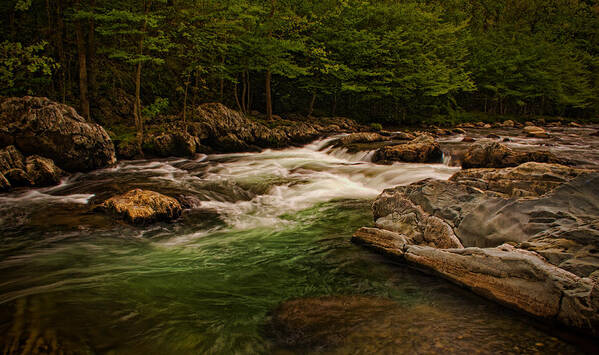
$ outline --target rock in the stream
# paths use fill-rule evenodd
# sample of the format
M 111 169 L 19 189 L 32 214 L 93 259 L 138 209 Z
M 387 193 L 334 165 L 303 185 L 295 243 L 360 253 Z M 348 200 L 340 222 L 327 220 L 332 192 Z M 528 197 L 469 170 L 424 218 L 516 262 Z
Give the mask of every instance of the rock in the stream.
M 475 168 L 495 168 L 514 167 L 526 162 L 556 163 L 561 164 L 566 163 L 561 159 L 557 158 L 554 154 L 545 151 L 529 152 L 518 152 L 500 143 L 486 140 L 477 142 L 471 146 L 465 155 L 462 161 L 462 168 L 466 169 Z
M 157 136 L 151 136 L 147 138 L 147 142 L 144 146 L 144 152 L 161 157 L 168 157 L 172 156 L 183 157 L 190 157 L 195 154 L 200 143 L 199 139 L 184 131 L 181 127 L 180 130 L 173 133 L 162 133 Z
M 10 183 L 9 187 L 42 187 L 54 185 L 60 183 L 60 177 L 64 175 L 63 171 L 55 165 L 51 159 L 45 158 L 37 155 L 33 155 L 26 158 L 12 145 L 0 150 L 0 173 Z
M 34 185 L 37 187 L 43 187 L 57 185 L 60 181 L 60 179 L 65 173 L 58 167 L 54 163 L 51 159 L 45 158 L 37 155 L 33 155 L 26 158 L 25 165 L 26 171 L 28 175 L 33 181 Z
M 168 221 L 178 218 L 181 214 L 182 208 L 179 202 L 174 198 L 152 191 L 138 189 L 134 189 L 122 195 L 113 197 L 107 200 L 102 204 L 101 208 L 109 212 L 122 217 L 127 221 L 134 224 L 143 224 L 158 221 Z
M 339 145 L 346 145 L 354 143 L 368 143 L 389 140 L 389 138 L 381 135 L 381 134 L 373 132 L 361 132 L 357 133 L 353 133 L 343 137 L 339 139 Z
M 278 346 L 309 349 L 321 349 L 334 348 L 341 345 L 359 329 L 368 328 L 368 323 L 386 315 L 390 307 L 397 307 L 394 301 L 382 298 L 362 296 L 329 296 L 324 297 L 291 300 L 281 304 L 273 311 L 267 326 L 267 333 L 274 338 Z
M 69 171 L 87 171 L 107 166 L 116 161 L 114 146 L 106 131 L 99 125 L 88 122 L 75 111 L 72 107 L 39 97 L 8 98 L 0 103 L 0 146 L 6 146 L 13 145 L 26 155 L 41 154 L 53 160 L 60 167 Z
M 514 168 L 461 170 L 447 181 L 430 179 L 409 185 L 385 190 L 374 202 L 373 207 L 376 228 L 363 228 L 356 232 L 352 240 L 384 254 L 433 271 L 486 297 L 539 317 L 558 320 L 567 325 L 599 335 L 599 252 L 599 172 L 558 165 L 530 162 Z
M 443 154 L 438 143 L 437 143 L 433 137 L 424 134 L 404 144 L 395 145 L 382 147 L 376 151 L 373 158 L 373 162 L 388 164 L 398 161 L 401 162 L 420 163 L 439 162 L 442 160 Z
M 229 152 L 253 150 L 260 148 L 273 148 L 289 146 L 291 144 L 305 144 L 322 134 L 326 134 L 357 131 L 359 126 L 353 121 L 345 118 L 320 118 L 317 123 L 312 119 L 304 118 L 303 120 L 299 118 L 293 120 L 280 118 L 267 122 L 250 119 L 240 112 L 230 109 L 220 103 L 208 103 L 199 106 L 193 113 L 193 125 L 197 125 L 198 136 L 204 144 L 218 151 Z
M 527 135 L 528 137 L 541 138 L 545 138 L 550 136 L 550 134 L 543 129 L 543 128 L 535 126 L 526 126 L 525 128 L 524 126 L 524 131 Z

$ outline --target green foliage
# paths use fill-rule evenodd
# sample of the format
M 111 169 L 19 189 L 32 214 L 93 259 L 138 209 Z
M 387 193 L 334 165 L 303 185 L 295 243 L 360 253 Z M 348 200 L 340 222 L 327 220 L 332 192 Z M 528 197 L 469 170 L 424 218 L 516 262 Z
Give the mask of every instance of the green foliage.
M 163 98 L 159 97 L 155 99 L 154 103 L 145 107 L 144 106 L 143 112 L 142 110 L 144 116 L 148 118 L 154 118 L 163 113 L 168 109 L 169 105 L 169 99 L 167 98 Z
M 598 1 L 546 0 L 412 0 L 400 1 L 378 0 L 103 0 L 72 2 L 17 0 L 0 5 L 0 11 L 9 15 L 0 20 L 0 37 L 8 39 L 1 44 L 0 77 L 3 95 L 31 93 L 77 102 L 78 83 L 77 48 L 74 43 L 75 24 L 82 24 L 85 37 L 96 41 L 87 43 L 88 62 L 95 65 L 98 82 L 96 96 L 110 102 L 116 92 L 139 93 L 144 115 L 151 119 L 164 111 L 160 98 L 168 99 L 168 109 L 182 111 L 184 103 L 190 107 L 201 102 L 220 101 L 249 112 L 265 108 L 265 73 L 272 73 L 271 88 L 275 113 L 311 111 L 320 115 L 344 115 L 370 122 L 415 124 L 427 120 L 441 123 L 468 119 L 466 112 L 478 112 L 485 117 L 543 115 L 591 118 L 599 114 L 599 5 Z M 91 103 L 101 115 L 106 111 L 98 109 L 99 101 Z M 59 73 L 50 81 L 50 73 Z M 136 68 L 142 72 L 138 81 Z
M 47 46 L 47 42 L 43 41 L 33 45 L 28 46 L 24 46 L 20 43 L 16 43 L 5 41 L 0 43 L 0 89 L 0 93 L 5 94 L 18 94 L 20 93 L 33 94 L 31 87 L 32 81 L 39 80 L 49 80 L 53 72 L 58 66 L 52 59 L 42 54 L 43 50 Z
M 379 131 L 383 130 L 383 126 L 379 123 L 371 123 L 370 126 L 373 130 L 378 131 Z

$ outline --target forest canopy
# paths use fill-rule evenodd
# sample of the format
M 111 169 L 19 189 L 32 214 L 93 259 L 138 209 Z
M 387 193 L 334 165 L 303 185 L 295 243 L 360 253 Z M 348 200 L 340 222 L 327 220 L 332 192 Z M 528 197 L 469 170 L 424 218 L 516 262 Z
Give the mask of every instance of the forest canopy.
M 258 111 L 268 115 L 290 113 L 319 116 L 345 115 L 366 122 L 412 124 L 431 116 L 453 119 L 468 111 L 492 115 L 541 115 L 595 118 L 599 112 L 599 0 L 199 0 L 10 0 L 0 3 L 0 96 L 38 95 L 74 105 L 81 114 L 104 124 L 121 119 L 138 127 L 162 113 L 185 116 L 188 108 L 203 102 L 219 101 L 248 114 Z M 130 112 L 123 108 L 117 116 L 114 107 L 130 106 Z

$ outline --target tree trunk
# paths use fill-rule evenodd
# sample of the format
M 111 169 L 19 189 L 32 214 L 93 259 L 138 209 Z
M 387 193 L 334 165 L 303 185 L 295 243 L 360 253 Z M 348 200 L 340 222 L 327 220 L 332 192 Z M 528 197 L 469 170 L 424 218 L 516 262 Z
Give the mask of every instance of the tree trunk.
M 96 55 L 95 32 L 95 23 L 93 17 L 89 19 L 88 47 L 88 79 L 90 92 L 90 96 L 92 100 L 96 97 L 97 93 L 97 76 Z M 92 0 L 90 4 L 92 11 L 94 10 L 96 1 Z
M 252 99 L 251 92 L 251 86 L 250 73 L 248 69 L 246 76 L 247 85 L 247 89 L 246 108 L 246 113 L 249 114 L 250 114 L 251 110 L 251 97 Z
M 336 114 L 337 99 L 337 95 L 335 94 L 334 93 L 333 98 L 331 114 L 333 116 L 337 115 Z
M 238 83 L 234 83 L 234 94 L 236 103 L 238 108 L 240 112 L 243 112 L 243 110 L 239 100 L 238 93 Z
M 266 96 L 266 112 L 268 120 L 272 120 L 273 119 L 272 114 L 272 108 L 271 87 L 271 72 L 269 68 L 266 72 L 266 80 L 265 84 Z
M 220 71 L 221 69 L 220 82 L 220 100 L 222 103 L 224 96 L 224 73 L 221 72 L 224 70 L 225 61 L 225 57 L 223 55 L 221 58 L 221 66 Z
M 58 0 L 56 7 L 56 19 L 57 29 L 55 32 L 55 41 L 57 48 L 60 64 L 60 74 L 61 80 L 60 82 L 62 99 L 62 103 L 66 103 L 66 99 L 67 83 L 66 74 L 67 66 L 66 57 L 64 49 L 64 24 L 62 10 L 62 1 Z
M 247 88 L 246 73 L 244 70 L 242 73 L 242 98 L 241 96 L 242 103 L 241 101 L 242 107 L 242 113 L 246 114 L 246 96 Z
M 185 84 L 184 98 L 183 115 L 183 121 L 185 133 L 187 133 L 186 114 L 187 110 L 187 106 L 188 90 L 190 83 L 190 75 L 189 73 L 186 81 Z
M 141 97 L 141 81 L 142 63 L 140 60 L 137 65 L 135 80 L 135 97 L 134 112 L 136 128 L 137 131 L 138 145 L 139 152 L 142 153 L 142 146 L 144 131 L 143 117 L 141 111 L 142 109 L 140 95 Z M 144 20 L 141 33 L 138 44 L 138 55 L 143 56 L 144 34 L 147 28 L 147 20 Z M 144 0 L 144 13 L 147 15 L 150 5 Z
M 82 115 L 87 119 L 90 120 L 90 105 L 88 95 L 88 86 L 87 63 L 86 48 L 83 30 L 80 19 L 75 22 L 75 27 L 79 67 L 79 85 L 80 107 L 82 111 Z M 76 0 L 76 6 L 80 7 L 80 1 Z
M 310 117 L 312 115 L 314 108 L 314 106 L 316 98 L 316 92 L 314 92 L 311 99 L 308 112 L 307 117 Z

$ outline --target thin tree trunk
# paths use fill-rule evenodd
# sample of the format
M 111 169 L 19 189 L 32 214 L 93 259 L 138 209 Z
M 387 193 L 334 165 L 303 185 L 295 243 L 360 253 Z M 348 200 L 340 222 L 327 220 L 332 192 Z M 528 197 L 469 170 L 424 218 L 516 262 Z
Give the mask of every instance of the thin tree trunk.
M 266 96 L 266 112 L 268 120 L 272 120 L 273 119 L 272 114 L 272 107 L 271 86 L 271 71 L 269 68 L 266 72 L 266 80 L 265 84 Z
M 61 89 L 62 99 L 62 103 L 66 103 L 66 96 L 67 84 L 66 73 L 67 67 L 66 58 L 64 50 L 64 24 L 62 14 L 62 1 L 58 0 L 56 9 L 57 29 L 55 33 L 55 42 L 58 50 L 58 54 L 60 63 Z
M 332 112 L 331 113 L 333 117 L 336 115 L 337 98 L 337 96 L 335 93 L 333 96 L 332 108 Z
M 225 61 L 225 57 L 223 56 L 225 55 L 221 56 L 221 69 L 220 82 L 220 101 L 222 102 L 224 98 L 224 73 L 222 72 L 224 69 Z
M 311 117 L 312 113 L 313 113 L 315 101 L 316 99 L 316 92 L 313 92 L 312 97 L 310 103 L 308 112 L 307 117 Z
M 88 82 L 87 67 L 86 48 L 83 30 L 80 20 L 75 20 L 75 26 L 76 38 L 78 55 L 79 69 L 79 86 L 80 106 L 84 117 L 89 120 L 90 118 L 90 105 L 88 95 Z M 76 5 L 79 9 L 80 4 L 80 0 L 76 0 Z
M 134 112 L 136 124 L 138 143 L 138 148 L 141 154 L 142 151 L 141 146 L 142 146 L 144 130 L 143 119 L 141 111 L 141 79 L 142 63 L 140 60 L 137 65 L 135 80 L 135 97 Z M 138 54 L 143 56 L 144 34 L 147 28 L 147 20 L 144 20 L 140 37 L 138 45 Z M 144 1 L 144 12 L 147 16 L 149 9 L 150 4 Z
M 95 22 L 92 16 L 89 20 L 88 47 L 88 69 L 90 96 L 92 100 L 96 97 L 97 93 L 97 77 L 96 54 L 95 31 Z M 95 0 L 91 0 L 90 5 L 93 12 L 96 2 Z
M 246 78 L 247 82 L 247 97 L 246 102 L 247 106 L 246 110 L 247 114 L 250 114 L 251 112 L 252 103 L 251 86 L 250 73 L 248 70 L 247 72 Z
M 266 91 L 266 112 L 268 120 L 273 120 L 272 113 L 272 105 L 271 86 L 272 74 L 271 69 L 269 66 L 266 71 L 265 89 Z M 268 38 L 271 38 L 273 34 L 273 28 L 272 19 L 274 18 L 276 6 L 276 0 L 271 0 L 271 11 L 269 15 L 269 19 L 271 20 L 270 29 L 269 28 Z
M 236 103 L 238 108 L 240 112 L 243 112 L 243 110 L 240 103 L 238 95 L 238 84 L 236 83 L 234 83 L 234 94 Z
M 186 79 L 185 86 L 184 97 L 183 116 L 183 121 L 185 133 L 187 133 L 186 115 L 187 109 L 187 108 L 188 88 L 190 84 L 190 75 L 192 74 L 188 74 L 187 81 Z
M 241 101 L 242 107 L 242 113 L 246 114 L 246 94 L 247 88 L 246 73 L 244 70 L 242 73 L 242 103 Z

